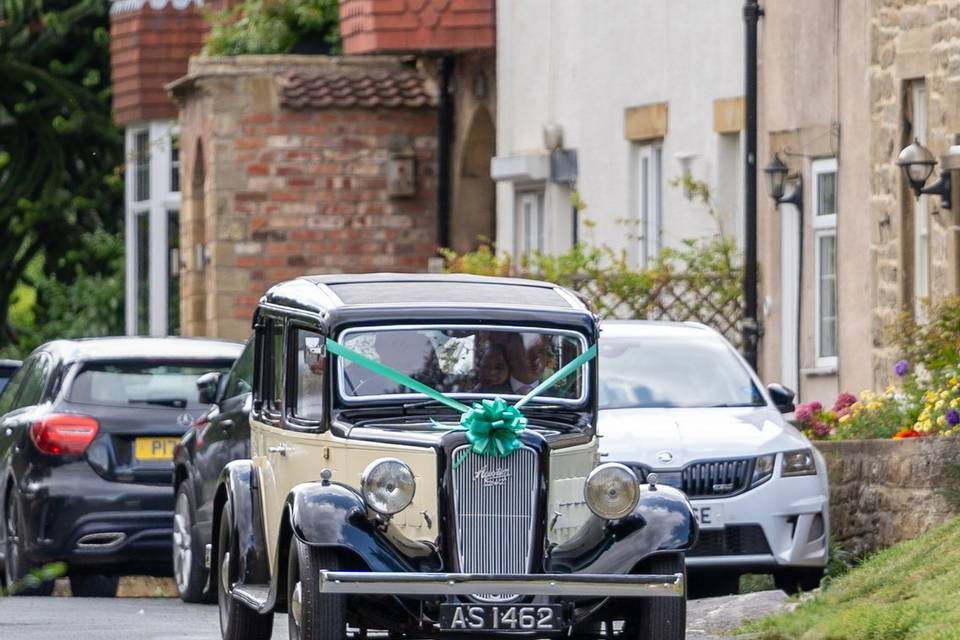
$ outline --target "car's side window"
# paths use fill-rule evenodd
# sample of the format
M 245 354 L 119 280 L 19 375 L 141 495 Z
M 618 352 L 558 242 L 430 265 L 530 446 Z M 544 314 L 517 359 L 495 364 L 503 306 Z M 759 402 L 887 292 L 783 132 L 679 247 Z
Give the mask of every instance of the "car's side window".
M 224 399 L 231 398 L 250 392 L 253 384 L 253 371 L 255 347 L 255 341 L 252 337 L 247 343 L 244 349 L 231 370 L 224 388 Z
M 44 389 L 52 371 L 52 360 L 48 354 L 39 354 L 31 366 L 24 379 L 12 409 L 16 409 L 37 404 L 41 401 Z
M 262 352 L 263 397 L 265 410 L 270 414 L 278 417 L 282 414 L 284 347 L 284 326 L 282 321 L 278 319 L 270 319 L 267 324 L 265 334 L 264 348 Z
M 292 356 L 292 367 L 288 370 L 295 380 L 291 387 L 293 398 L 287 405 L 293 407 L 293 418 L 311 422 L 319 422 L 323 417 L 324 371 L 325 358 L 324 339 L 322 335 L 312 330 L 298 328 L 292 331 L 291 349 L 294 350 Z
M 5 414 L 17 408 L 16 401 L 25 379 L 29 376 L 29 370 L 35 365 L 36 358 L 28 358 L 23 364 L 19 370 L 17 370 L 8 383 L 0 397 L 0 415 Z

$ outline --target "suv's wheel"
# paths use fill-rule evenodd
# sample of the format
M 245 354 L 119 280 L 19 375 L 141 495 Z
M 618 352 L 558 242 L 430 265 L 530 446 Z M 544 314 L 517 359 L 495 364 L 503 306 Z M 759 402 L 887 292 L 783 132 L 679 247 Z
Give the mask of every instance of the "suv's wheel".
M 11 589 L 11 595 L 32 596 L 48 596 L 52 594 L 54 589 L 54 581 L 38 581 L 29 574 L 31 567 L 23 565 L 22 546 L 25 535 L 18 502 L 12 490 L 8 494 L 4 510 L 3 542 L 4 548 L 4 581 L 7 589 Z
M 218 533 L 217 564 L 218 571 L 217 592 L 221 634 L 223 640 L 270 640 L 273 628 L 273 613 L 260 614 L 237 600 L 232 596 L 232 586 L 237 578 L 237 564 L 238 548 L 232 522 L 231 507 L 229 500 L 223 505 Z
M 824 575 L 824 569 L 819 567 L 813 567 L 809 568 L 799 568 L 782 570 L 774 573 L 774 582 L 776 587 L 790 595 L 798 593 L 802 591 L 809 591 L 818 588 Z
M 69 578 L 72 596 L 90 598 L 96 597 L 105 598 L 111 598 L 116 596 L 118 588 L 119 580 L 119 576 L 113 576 L 90 574 L 82 575 L 70 575 Z
M 686 635 L 686 590 L 682 597 L 651 597 L 638 599 L 635 608 L 636 613 L 625 621 L 624 636 L 640 640 L 683 640 Z M 640 564 L 639 572 L 646 574 L 668 574 L 683 573 L 686 579 L 685 559 L 682 553 L 653 556 Z
M 333 570 L 338 569 L 338 558 L 336 552 L 329 549 L 311 547 L 293 536 L 289 546 L 287 591 L 288 597 L 288 623 L 290 640 L 343 640 L 346 636 L 346 600 L 344 595 L 318 594 L 319 574 L 320 569 Z
M 192 518 L 193 502 L 186 480 L 178 486 L 176 497 L 173 527 L 173 564 L 174 578 L 178 593 L 182 601 L 190 603 L 214 602 L 214 595 L 204 593 L 206 573 L 203 567 L 202 541 L 197 536 Z

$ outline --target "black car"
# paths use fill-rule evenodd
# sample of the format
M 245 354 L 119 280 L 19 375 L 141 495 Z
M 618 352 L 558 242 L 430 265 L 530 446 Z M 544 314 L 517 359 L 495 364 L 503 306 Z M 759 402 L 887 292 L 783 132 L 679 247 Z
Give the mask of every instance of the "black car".
M 21 361 L 6 359 L 0 359 L 0 393 L 2 393 L 10 379 L 14 374 L 22 365 Z
M 209 372 L 197 380 L 201 402 L 212 404 L 209 410 L 195 421 L 174 450 L 174 491 L 176 495 L 173 542 L 173 570 L 178 592 L 183 602 L 214 602 L 217 594 L 207 590 L 206 550 L 211 542 L 214 499 L 220 474 L 229 461 L 249 458 L 250 440 L 249 417 L 251 397 L 254 351 L 254 343 L 251 339 L 229 373 Z
M 223 341 L 175 338 L 104 338 L 49 342 L 31 353 L 0 397 L 0 549 L 6 583 L 17 581 L 35 567 L 54 561 L 66 561 L 74 596 L 114 595 L 120 574 L 169 575 L 174 496 L 171 489 L 173 448 L 183 433 L 207 407 L 199 402 L 195 381 L 204 371 L 227 371 L 241 351 L 241 345 Z M 48 582 L 30 591 L 35 595 L 48 595 L 53 589 Z

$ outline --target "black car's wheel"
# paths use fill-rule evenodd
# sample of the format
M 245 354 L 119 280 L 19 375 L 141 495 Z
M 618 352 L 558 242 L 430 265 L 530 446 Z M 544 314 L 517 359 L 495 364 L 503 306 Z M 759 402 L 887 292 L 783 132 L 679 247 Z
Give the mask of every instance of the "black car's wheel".
M 3 528 L 4 538 L 4 581 L 11 595 L 32 596 L 48 596 L 52 594 L 54 589 L 54 581 L 39 581 L 30 575 L 30 567 L 24 563 L 22 547 L 25 534 L 19 504 L 12 490 L 8 494 L 4 509 L 4 524 Z
M 651 597 L 639 599 L 634 609 L 636 613 L 625 621 L 624 630 L 624 637 L 639 640 L 684 640 L 686 633 L 686 592 L 682 597 Z M 680 553 L 653 556 L 641 564 L 639 573 L 650 574 L 665 574 L 686 573 L 684 555 Z
M 176 496 L 173 529 L 173 564 L 174 580 L 181 600 L 188 603 L 214 602 L 214 595 L 204 593 L 206 574 L 203 565 L 203 545 L 193 526 L 193 503 L 187 482 L 182 482 L 178 487 Z
M 809 591 L 819 587 L 824 575 L 824 569 L 819 567 L 813 567 L 809 568 L 799 568 L 783 570 L 774 573 L 774 582 L 776 587 L 790 595 L 798 593 L 802 591 Z
M 287 583 L 288 605 L 288 624 L 290 640 L 343 640 L 346 636 L 346 598 L 342 595 L 322 594 L 318 593 L 319 573 L 321 569 L 334 570 L 338 568 L 338 557 L 333 550 L 311 547 L 295 537 L 291 540 L 288 561 L 288 579 Z
M 237 600 L 232 596 L 232 586 L 237 580 L 237 562 L 238 548 L 233 527 L 230 502 L 226 501 L 222 509 L 218 534 L 217 565 L 218 570 L 217 593 L 221 633 L 223 640 L 270 640 L 273 628 L 273 613 L 260 614 Z
M 95 597 L 108 598 L 116 596 L 119 583 L 119 576 L 114 576 L 87 574 L 82 575 L 69 575 L 72 597 L 80 597 L 91 598 Z

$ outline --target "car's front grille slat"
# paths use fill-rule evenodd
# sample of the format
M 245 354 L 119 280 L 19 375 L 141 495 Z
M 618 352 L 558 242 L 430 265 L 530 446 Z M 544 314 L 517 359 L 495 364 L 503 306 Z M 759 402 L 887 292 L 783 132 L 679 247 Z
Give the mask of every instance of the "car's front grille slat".
M 684 467 L 680 474 L 680 488 L 690 499 L 703 498 L 725 497 L 741 493 L 747 489 L 754 459 L 735 459 L 733 460 L 722 460 L 704 461 L 691 463 Z
M 768 555 L 772 553 L 769 543 L 760 525 L 751 524 L 749 525 L 728 525 L 722 529 L 701 529 L 696 544 L 686 552 L 686 557 L 734 556 L 749 555 Z
M 532 535 L 537 504 L 536 481 L 538 470 L 537 454 L 533 449 L 525 447 L 504 458 L 467 453 L 469 446 L 456 448 L 451 457 L 457 552 L 461 572 L 468 573 L 509 574 L 524 574 L 530 571 Z M 508 594 L 477 594 L 476 599 L 493 602 L 505 601 L 515 597 Z

